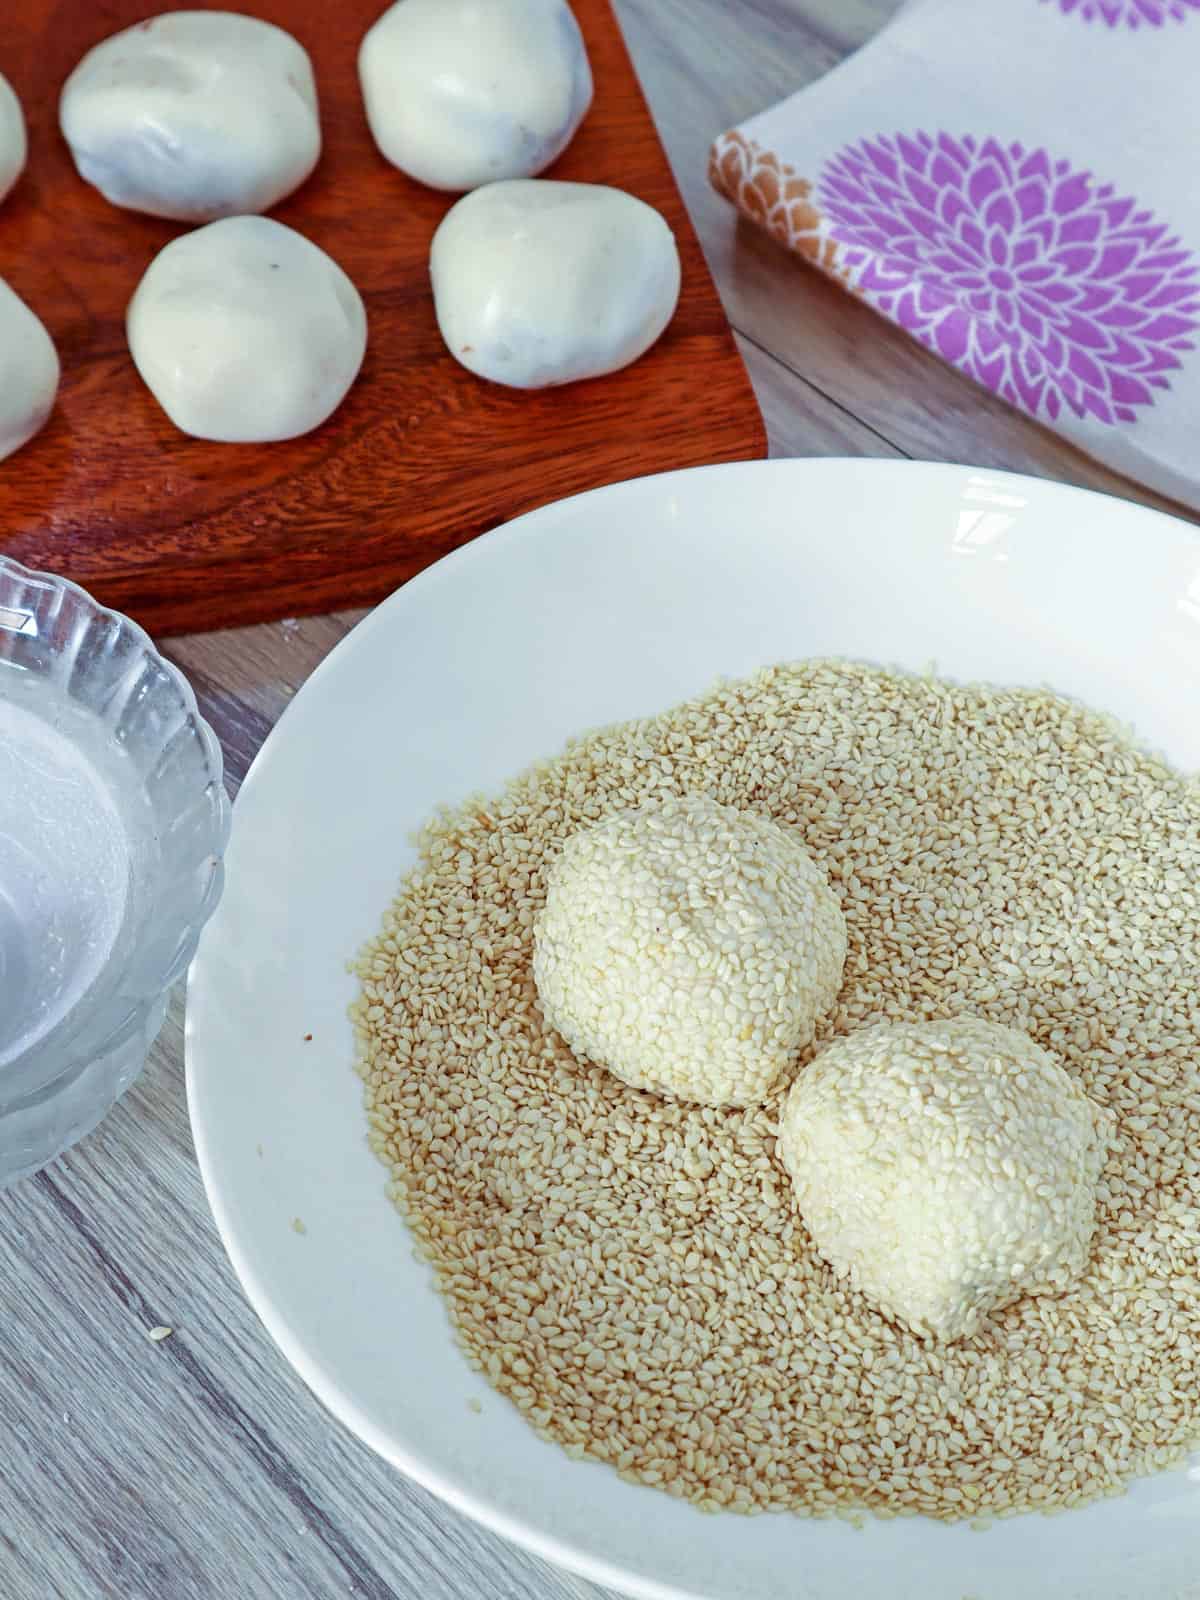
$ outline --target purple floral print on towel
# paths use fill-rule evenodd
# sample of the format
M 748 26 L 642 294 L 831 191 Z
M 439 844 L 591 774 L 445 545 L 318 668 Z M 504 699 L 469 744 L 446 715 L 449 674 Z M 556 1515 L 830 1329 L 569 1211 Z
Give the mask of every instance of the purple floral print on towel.
M 1155 28 L 1162 27 L 1168 20 L 1183 21 L 1200 10 L 1200 0 L 1042 0 L 1042 3 L 1056 3 L 1062 13 L 1079 17 L 1088 22 L 1099 21 L 1114 29 L 1123 25 L 1135 29 L 1143 25 Z
M 819 206 L 841 270 L 862 297 L 948 361 L 1034 416 L 1056 420 L 1065 410 L 1109 425 L 1137 420 L 1137 408 L 1150 405 L 1193 345 L 1191 336 L 1200 323 L 1200 263 L 1148 210 L 1045 151 L 996 140 L 923 133 L 875 137 L 847 147 L 826 166 L 819 184 Z

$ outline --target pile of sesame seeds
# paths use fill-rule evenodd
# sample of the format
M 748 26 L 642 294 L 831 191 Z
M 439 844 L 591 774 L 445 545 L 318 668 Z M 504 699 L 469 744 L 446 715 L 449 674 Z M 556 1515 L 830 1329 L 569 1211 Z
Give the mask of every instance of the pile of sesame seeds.
M 833 661 L 773 668 L 652 719 L 598 732 L 516 779 L 502 795 L 439 816 L 422 835 L 420 860 L 359 962 L 363 991 L 354 1011 L 372 1146 L 446 1300 L 461 1349 L 548 1439 L 705 1508 L 984 1519 L 1025 1509 L 1062 1510 L 1123 1489 L 1133 1477 L 1175 1465 L 1200 1435 L 1200 787 L 1137 751 L 1107 719 L 1045 692 L 966 687 Z M 841 899 L 850 941 L 842 990 L 814 1045 L 871 1023 L 932 1020 L 969 1012 L 1025 1030 L 1115 1119 L 1089 1267 L 1064 1295 L 1017 1301 L 964 1341 L 938 1347 L 884 1318 L 818 1259 L 797 1219 L 776 1145 L 783 1084 L 762 1107 L 716 1108 L 659 1099 L 575 1058 L 542 1021 L 531 972 L 532 932 L 548 865 L 573 831 L 642 800 L 694 792 L 795 825 Z

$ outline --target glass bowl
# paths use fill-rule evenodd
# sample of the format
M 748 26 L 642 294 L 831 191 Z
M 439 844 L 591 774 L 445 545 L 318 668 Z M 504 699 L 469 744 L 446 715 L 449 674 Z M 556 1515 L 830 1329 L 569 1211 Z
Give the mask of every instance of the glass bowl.
M 165 1015 L 168 991 L 189 964 L 201 930 L 220 898 L 230 815 L 220 748 L 182 674 L 158 654 L 144 631 L 126 617 L 101 607 L 77 585 L 0 556 L 0 1186 L 35 1171 L 92 1129 L 138 1074 Z

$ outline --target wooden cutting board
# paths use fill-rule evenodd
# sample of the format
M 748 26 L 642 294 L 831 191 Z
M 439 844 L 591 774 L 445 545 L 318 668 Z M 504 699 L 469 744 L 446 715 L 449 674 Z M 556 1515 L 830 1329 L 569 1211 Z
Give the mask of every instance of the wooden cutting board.
M 429 241 L 453 198 L 423 188 L 383 162 L 367 131 L 354 67 L 359 40 L 383 7 L 379 0 L 248 0 L 243 8 L 293 31 L 313 57 L 321 102 L 325 152 L 313 178 L 273 212 L 337 258 L 363 293 L 369 320 L 369 346 L 360 378 L 331 420 L 301 440 L 263 446 L 210 444 L 178 434 L 144 388 L 127 352 L 123 312 L 143 270 L 181 227 L 115 209 L 78 178 L 56 124 L 60 86 L 86 48 L 157 9 L 153 0 L 30 0 L 8 9 L 0 39 L 0 67 L 24 102 L 30 135 L 30 167 L 0 212 L 0 271 L 49 327 L 63 360 L 58 407 L 43 433 L 0 466 L 0 549 L 27 564 L 66 574 L 159 634 L 232 625 L 373 602 L 450 549 L 513 516 L 565 495 L 648 472 L 764 455 L 765 435 L 755 400 L 607 0 L 574 0 L 597 80 L 594 106 L 580 133 L 549 176 L 615 184 L 662 210 L 676 233 L 683 262 L 683 296 L 674 322 L 658 345 L 632 368 L 599 380 L 536 394 L 510 391 L 468 375 L 447 354 L 435 325 L 427 268 Z

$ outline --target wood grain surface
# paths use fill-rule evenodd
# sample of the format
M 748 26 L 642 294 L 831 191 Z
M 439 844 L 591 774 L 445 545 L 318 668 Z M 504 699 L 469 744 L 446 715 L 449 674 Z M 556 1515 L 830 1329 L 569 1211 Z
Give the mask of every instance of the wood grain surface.
M 397 1476 L 321 1410 L 270 1343 L 241 1294 L 210 1221 L 192 1151 L 182 1085 L 182 1001 L 178 995 L 143 1078 L 95 1134 L 37 1179 L 0 1195 L 0 1274 L 6 1289 L 0 1374 L 0 1600 L 600 1600 L 596 1588 L 550 1568 L 473 1526 Z M 1017 469 L 1160 503 L 1112 476 L 987 396 L 749 227 L 707 188 L 704 165 L 711 136 L 827 70 L 892 15 L 896 0 L 616 0 L 636 65 L 738 337 L 777 455 L 918 456 Z M 346 612 L 171 641 L 168 652 L 188 672 L 224 746 L 232 790 L 296 689 L 360 615 Z M 159 1345 L 146 1338 L 156 1324 L 176 1330 Z M 7 36 L 0 32 L 0 70 L 8 71 Z M 100 6 L 88 14 L 104 32 Z
M 147 13 L 145 0 L 30 0 L 6 18 L 0 65 L 27 107 L 30 168 L 0 213 L 0 272 L 42 317 L 61 351 L 64 382 L 47 429 L 0 470 L 0 548 L 28 565 L 63 572 L 156 632 L 215 627 L 371 602 L 453 547 L 525 510 L 571 493 L 649 471 L 764 454 L 767 443 L 754 396 L 607 0 L 576 0 L 598 89 L 582 130 L 548 176 L 619 185 L 661 210 L 676 233 L 684 272 L 679 310 L 661 341 L 635 366 L 601 380 L 530 394 L 483 382 L 454 362 L 437 331 L 428 276 L 429 241 L 454 198 L 424 188 L 389 166 L 377 152 L 366 127 L 355 67 L 358 42 L 380 8 L 377 0 L 256 0 L 254 12 L 294 32 L 314 58 L 325 147 L 315 175 L 271 214 L 323 246 L 345 269 L 363 294 L 369 322 L 368 351 L 360 377 L 333 418 L 301 439 L 263 446 L 213 444 L 178 433 L 141 382 L 125 347 L 124 309 L 146 265 L 183 227 L 114 208 L 78 177 L 56 125 L 59 86 L 86 48 Z

